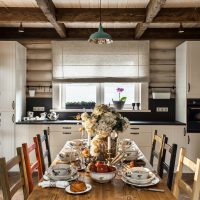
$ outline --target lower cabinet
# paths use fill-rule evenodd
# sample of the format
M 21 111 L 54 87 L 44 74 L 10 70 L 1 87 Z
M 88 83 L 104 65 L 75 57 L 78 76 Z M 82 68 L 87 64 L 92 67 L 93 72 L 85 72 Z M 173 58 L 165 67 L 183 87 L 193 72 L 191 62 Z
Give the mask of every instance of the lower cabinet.
M 187 150 L 187 154 L 188 158 L 189 158 L 195 162 L 197 161 L 197 157 L 198 158 L 200 159 L 200 133 L 188 133 L 187 136 L 187 144 L 186 146 Z
M 160 125 L 161 126 L 152 126 L 152 134 L 157 130 L 158 135 L 160 135 L 165 134 L 168 138 L 168 144 L 172 145 L 173 143 L 176 144 L 177 144 L 177 150 L 176 159 L 175 170 L 176 172 L 177 165 L 179 154 L 180 148 L 182 147 L 186 148 L 187 140 L 187 136 L 185 126 L 171 125 L 164 126 Z M 166 162 L 169 163 L 170 155 L 168 154 L 166 154 Z
M 49 130 L 49 139 L 50 143 L 51 155 L 52 159 L 55 159 L 56 156 L 68 140 L 78 139 L 81 138 L 81 134 L 79 131 L 79 127 L 80 129 L 81 125 L 50 125 Z
M 15 152 L 15 140 L 14 123 L 14 112 L 1 112 L 0 125 L 0 156 L 5 157 L 7 161 L 8 160 L 9 160 L 14 156 Z
M 14 136 L 9 134 L 13 131 L 9 129 L 5 130 L 3 124 L 5 122 L 1 122 L 0 146 L 0 154 L 5 154 L 5 152 L 8 159 L 13 156 L 15 151 L 16 147 L 20 146 L 24 143 L 33 144 L 33 137 L 37 134 L 41 134 L 44 129 L 49 129 L 49 139 L 52 159 L 54 159 L 66 142 L 69 140 L 81 138 L 81 134 L 79 131 L 80 125 L 75 124 L 57 125 L 34 125 L 25 125 L 15 124 L 15 142 L 14 140 Z M 168 144 L 176 143 L 178 145 L 178 149 L 176 159 L 176 163 L 175 170 L 177 166 L 177 162 L 179 155 L 179 151 L 181 147 L 185 147 L 187 150 L 187 154 L 189 158 L 195 161 L 198 158 L 200 158 L 200 134 L 186 134 L 185 130 L 185 126 L 165 125 L 131 125 L 128 130 L 123 133 L 119 133 L 119 138 L 129 138 L 135 141 L 148 160 L 150 159 L 151 148 L 152 142 L 152 136 L 156 129 L 159 135 L 165 134 L 168 138 Z M 8 152 L 6 153 L 6 149 L 15 145 L 14 149 L 10 148 Z M 169 156 L 167 154 L 167 160 L 169 160 Z M 12 117 L 11 113 L 8 118 Z M 8 126 L 12 129 L 12 125 Z M 7 123 L 5 127 L 9 128 L 8 127 Z M 3 144 L 1 141 L 5 141 Z
M 150 157 L 151 147 L 152 135 L 151 130 L 151 126 L 143 125 L 130 125 L 130 127 L 124 133 L 120 133 L 119 136 L 119 138 L 128 138 L 134 141 L 138 146 L 144 154 L 149 161 Z

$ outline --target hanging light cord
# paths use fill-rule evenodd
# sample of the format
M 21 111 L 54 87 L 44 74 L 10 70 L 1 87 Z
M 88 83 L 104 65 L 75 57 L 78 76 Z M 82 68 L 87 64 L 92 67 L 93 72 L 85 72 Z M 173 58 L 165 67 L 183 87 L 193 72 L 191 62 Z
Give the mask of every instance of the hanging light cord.
M 102 21 L 101 14 L 101 0 L 100 1 L 100 25 L 101 23 L 101 19 Z

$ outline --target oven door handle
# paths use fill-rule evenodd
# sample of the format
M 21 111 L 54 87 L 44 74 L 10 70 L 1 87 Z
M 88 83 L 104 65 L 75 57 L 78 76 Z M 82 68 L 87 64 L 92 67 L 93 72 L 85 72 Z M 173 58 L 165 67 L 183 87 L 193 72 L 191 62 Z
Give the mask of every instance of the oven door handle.
M 200 107 L 189 107 L 190 110 L 200 110 Z

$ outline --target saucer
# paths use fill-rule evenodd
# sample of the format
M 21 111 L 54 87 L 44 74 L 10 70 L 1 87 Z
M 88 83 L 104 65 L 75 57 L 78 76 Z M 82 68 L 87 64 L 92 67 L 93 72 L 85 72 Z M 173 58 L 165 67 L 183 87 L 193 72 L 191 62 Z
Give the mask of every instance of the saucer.
M 65 188 L 65 190 L 67 193 L 74 194 L 82 194 L 88 192 L 92 189 L 92 186 L 90 184 L 86 184 L 86 190 L 79 192 L 72 192 L 70 189 L 70 185 Z

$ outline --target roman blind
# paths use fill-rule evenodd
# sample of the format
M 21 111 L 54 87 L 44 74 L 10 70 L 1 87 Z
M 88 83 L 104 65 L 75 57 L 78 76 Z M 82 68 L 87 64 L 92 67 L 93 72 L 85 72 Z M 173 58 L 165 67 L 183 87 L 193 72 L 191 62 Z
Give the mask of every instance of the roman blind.
M 53 67 L 53 82 L 58 82 L 63 83 L 72 82 L 149 82 L 149 41 L 114 41 L 114 43 L 109 45 L 97 45 L 91 44 L 86 41 L 52 41 Z

